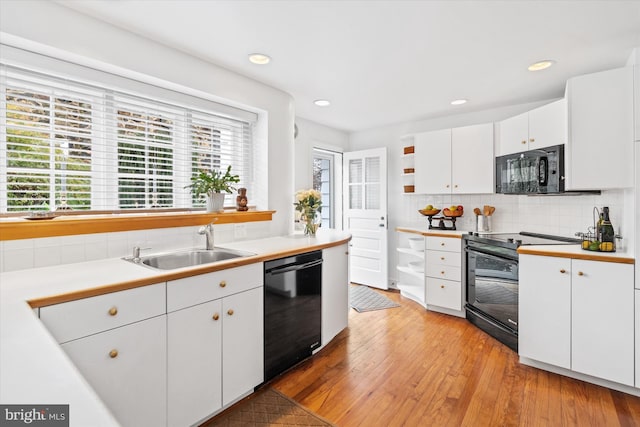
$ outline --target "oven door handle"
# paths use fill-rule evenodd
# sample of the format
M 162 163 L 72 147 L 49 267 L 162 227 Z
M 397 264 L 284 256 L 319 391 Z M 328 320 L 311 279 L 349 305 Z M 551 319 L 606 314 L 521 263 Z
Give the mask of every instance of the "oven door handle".
M 515 259 L 510 257 L 496 255 L 489 252 L 482 251 L 475 248 L 471 249 L 465 246 L 464 250 L 468 253 L 480 254 L 487 257 L 500 261 L 510 261 L 517 264 L 518 262 L 517 256 Z
M 274 275 L 278 274 L 282 274 L 293 271 L 296 271 L 321 265 L 323 263 L 323 259 L 319 259 L 302 264 L 298 264 L 281 267 L 271 269 L 265 273 Z

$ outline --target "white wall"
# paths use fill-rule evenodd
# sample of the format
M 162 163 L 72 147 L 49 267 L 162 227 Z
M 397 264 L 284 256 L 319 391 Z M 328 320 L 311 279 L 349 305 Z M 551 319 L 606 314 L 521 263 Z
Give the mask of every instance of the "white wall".
M 117 73 L 127 70 L 127 76 L 137 75 L 145 81 L 188 88 L 210 95 L 212 99 L 240 107 L 251 108 L 263 112 L 263 116 L 268 117 L 268 128 L 258 129 L 257 139 L 261 144 L 258 148 L 262 154 L 263 163 L 257 165 L 258 171 L 268 177 L 268 185 L 263 192 L 268 194 L 268 206 L 262 206 L 277 211 L 268 231 L 272 235 L 286 234 L 291 230 L 293 214 L 291 207 L 291 198 L 294 191 L 293 162 L 293 125 L 295 113 L 293 99 L 289 94 L 147 39 L 66 8 L 49 0 L 2 2 L 2 12 L 0 16 L 0 30 L 3 34 L 2 42 L 21 40 L 23 47 L 29 45 L 31 49 L 45 51 L 56 56 Z M 267 164 L 277 164 L 281 167 L 265 169 Z M 262 195 L 249 195 L 251 200 Z
M 399 226 L 409 226 L 428 227 L 428 221 L 417 211 L 428 204 L 441 208 L 452 205 L 464 205 L 466 214 L 457 220 L 456 226 L 460 230 L 473 230 L 475 226 L 473 208 L 487 204 L 497 207 L 492 220 L 493 231 L 512 232 L 527 231 L 573 237 L 575 232 L 584 231 L 592 224 L 593 207 L 609 206 L 614 227 L 625 238 L 621 241 L 620 250 L 632 252 L 633 206 L 624 207 L 629 204 L 629 191 L 606 191 L 599 195 L 545 196 L 527 196 L 492 194 L 480 195 L 433 196 L 403 193 L 401 156 L 403 152 L 401 137 L 412 133 L 498 121 L 525 112 L 552 100 L 536 103 L 519 105 L 485 111 L 406 123 L 353 133 L 350 138 L 350 150 L 358 150 L 384 146 L 388 148 L 389 264 L 390 280 L 395 280 L 397 234 L 394 230 Z

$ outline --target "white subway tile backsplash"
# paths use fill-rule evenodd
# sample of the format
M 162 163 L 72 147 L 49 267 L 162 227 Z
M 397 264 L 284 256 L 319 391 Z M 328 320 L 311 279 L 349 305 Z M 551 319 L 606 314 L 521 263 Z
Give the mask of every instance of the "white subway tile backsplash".
M 61 264 L 61 251 L 58 249 L 53 249 L 50 247 L 44 246 L 46 247 L 36 247 L 33 254 L 34 258 L 34 267 L 41 267 L 52 266 Z
M 6 249 L 6 244 L 3 253 L 4 265 L 3 270 L 4 272 L 26 269 L 34 267 L 34 255 L 33 248 L 13 249 Z

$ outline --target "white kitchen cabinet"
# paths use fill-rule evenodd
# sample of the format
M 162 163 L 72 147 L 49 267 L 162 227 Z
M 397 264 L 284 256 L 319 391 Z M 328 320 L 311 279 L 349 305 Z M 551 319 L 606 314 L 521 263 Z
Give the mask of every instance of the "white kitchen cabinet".
M 436 311 L 443 311 L 449 314 L 454 314 L 463 317 L 462 305 L 461 258 L 461 240 L 457 238 L 426 236 L 426 265 L 425 269 L 426 281 L 426 300 L 427 308 Z
M 254 390 L 252 389 L 264 381 L 264 368 L 263 356 L 264 348 L 264 319 L 263 288 L 261 287 L 222 299 L 223 328 L 222 353 L 223 379 L 222 386 L 223 406 L 227 406 L 243 395 Z
M 206 303 L 169 313 L 167 317 L 168 353 L 168 403 L 167 407 L 168 417 L 168 426 L 187 426 L 204 419 L 222 408 L 222 300 L 213 300 Z
M 78 369 L 123 426 L 166 426 L 167 369 L 166 358 L 166 317 L 163 315 L 82 338 L 64 343 L 62 347 Z
M 619 383 L 633 386 L 635 381 L 634 372 L 634 281 L 633 265 L 580 260 L 573 259 L 572 264 L 572 303 L 571 307 L 572 317 L 572 370 Z
M 521 356 L 599 378 L 627 385 L 634 386 L 634 310 L 633 265 L 617 263 L 527 255 L 521 255 L 519 262 L 519 352 Z
M 495 192 L 494 181 L 494 131 L 493 123 L 452 128 L 451 169 L 452 194 L 476 194 L 491 193 Z
M 323 249 L 322 283 L 322 311 L 321 316 L 322 326 L 321 333 L 323 346 L 330 342 L 335 336 L 348 326 L 349 298 L 349 286 L 348 263 L 349 257 L 347 244 Z
M 496 156 L 499 156 L 557 145 L 565 144 L 567 139 L 567 104 L 565 99 L 561 99 L 532 110 L 504 120 L 498 123 L 498 141 L 496 145 Z
M 632 187 L 634 175 L 633 152 L 634 129 L 633 94 L 633 67 L 626 67 L 572 78 L 568 80 L 566 94 L 568 101 L 568 127 L 569 135 L 566 152 L 566 188 L 572 190 L 614 189 Z
M 211 301 L 202 302 L 168 314 L 168 403 L 168 426 L 177 426 L 193 425 L 212 415 L 249 392 L 263 381 L 263 289 L 261 280 L 259 286 Z M 206 280 L 200 284 L 205 287 L 212 282 Z
M 423 194 L 464 194 L 493 193 L 494 186 L 493 123 L 484 124 L 423 133 L 415 135 L 415 192 Z
M 423 133 L 415 135 L 415 192 L 422 194 L 451 194 L 451 129 L 444 129 L 441 130 Z
M 398 277 L 396 285 L 400 291 L 401 295 L 414 301 L 426 308 L 425 273 L 424 275 L 425 257 L 425 245 L 423 236 L 414 233 L 398 232 L 397 235 L 398 241 L 396 249 L 398 254 L 398 266 L 397 264 Z M 415 247 L 411 247 L 409 243 L 409 239 L 416 239 Z
M 519 260 L 519 286 L 518 355 L 567 369 L 571 369 L 571 259 L 542 256 L 520 255 Z
M 40 318 L 50 332 L 56 339 L 58 343 L 62 343 L 89 335 L 129 324 L 166 313 L 166 293 L 165 282 L 97 296 L 44 307 L 40 308 Z

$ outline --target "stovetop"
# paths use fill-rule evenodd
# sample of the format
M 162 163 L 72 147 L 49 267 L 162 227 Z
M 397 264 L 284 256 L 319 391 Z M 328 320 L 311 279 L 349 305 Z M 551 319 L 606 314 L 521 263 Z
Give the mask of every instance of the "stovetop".
M 535 233 L 528 232 L 512 233 L 483 233 L 471 232 L 464 237 L 468 240 L 481 242 L 509 248 L 516 248 L 522 245 L 541 245 L 564 244 L 579 244 L 581 240 L 573 238 Z

